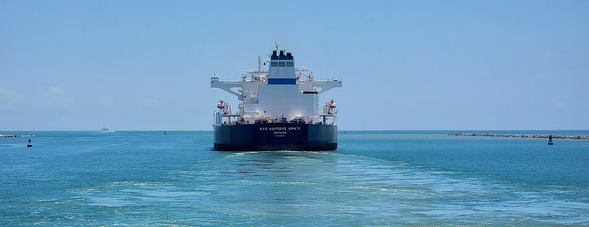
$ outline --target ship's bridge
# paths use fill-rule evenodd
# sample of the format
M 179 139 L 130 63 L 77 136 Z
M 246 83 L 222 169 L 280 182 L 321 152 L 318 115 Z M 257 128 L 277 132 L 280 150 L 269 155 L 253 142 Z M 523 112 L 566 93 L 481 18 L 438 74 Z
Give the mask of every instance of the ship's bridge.
M 252 70 L 243 74 L 241 81 L 220 81 L 218 76 L 215 73 L 211 78 L 211 86 L 222 89 L 238 97 L 241 102 L 239 105 L 239 113 L 233 114 L 225 110 L 222 115 L 226 115 L 231 123 L 231 117 L 238 118 L 237 122 L 248 123 L 253 123 L 262 119 L 279 119 L 289 121 L 293 120 L 302 121 L 310 123 L 325 122 L 326 117 L 333 117 L 335 124 L 335 111 L 327 114 L 319 111 L 318 95 L 336 87 L 341 87 L 342 83 L 341 79 L 328 80 L 324 81 L 315 81 L 313 72 L 303 67 L 295 68 L 294 61 L 294 56 L 289 52 L 274 50 L 268 62 L 270 63 L 268 69 L 262 67 L 261 59 L 259 58 L 257 71 Z M 216 117 L 218 125 L 220 118 Z
M 284 53 L 284 50 L 280 50 L 279 55 L 276 50 L 274 50 L 271 57 L 269 71 L 268 80 L 268 84 L 296 84 L 296 80 L 297 80 L 295 72 L 294 63 L 294 58 L 290 52 Z

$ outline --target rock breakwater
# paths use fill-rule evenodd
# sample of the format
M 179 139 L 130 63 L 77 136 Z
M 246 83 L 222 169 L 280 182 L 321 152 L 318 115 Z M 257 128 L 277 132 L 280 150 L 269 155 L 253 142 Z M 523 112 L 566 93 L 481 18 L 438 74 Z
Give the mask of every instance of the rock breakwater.
M 4 134 L 0 134 L 0 138 L 7 137 L 33 137 L 36 135 L 20 135 Z
M 528 134 L 504 134 L 482 133 L 467 133 L 459 132 L 457 133 L 450 133 L 447 135 L 456 136 L 476 136 L 497 137 L 503 137 L 524 138 L 549 138 L 549 136 L 552 136 L 553 139 L 580 139 L 589 140 L 589 136 L 566 135 L 546 135 Z

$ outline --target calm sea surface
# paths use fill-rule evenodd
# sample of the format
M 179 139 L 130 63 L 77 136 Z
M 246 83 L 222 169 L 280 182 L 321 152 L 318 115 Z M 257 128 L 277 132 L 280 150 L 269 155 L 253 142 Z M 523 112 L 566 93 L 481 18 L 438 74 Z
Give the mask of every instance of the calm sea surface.
M 546 139 L 466 137 L 448 136 L 446 131 L 355 131 L 339 132 L 339 150 L 326 152 L 220 152 L 212 150 L 212 132 L 159 132 L 9 132 L 15 134 L 34 134 L 32 148 L 26 148 L 27 138 L 0 138 L 0 226 L 27 225 L 35 224 L 63 226 L 96 225 L 192 225 L 206 226 L 227 225 L 284 225 L 289 226 L 364 225 L 589 225 L 589 140 L 554 140 L 554 146 L 548 146 Z M 589 131 L 484 131 L 496 133 L 562 134 L 589 135 Z

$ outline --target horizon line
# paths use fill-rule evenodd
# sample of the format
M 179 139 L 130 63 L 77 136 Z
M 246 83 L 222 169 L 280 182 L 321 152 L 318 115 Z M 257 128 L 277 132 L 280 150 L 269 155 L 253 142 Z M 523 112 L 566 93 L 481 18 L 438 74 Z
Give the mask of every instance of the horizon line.
M 589 129 L 339 129 L 336 131 L 589 131 Z M 100 132 L 103 130 L 77 129 L 52 129 L 46 130 L 0 130 L 0 132 L 9 132 L 13 131 L 18 132 L 72 132 L 76 131 L 95 132 Z M 165 131 L 184 131 L 188 132 L 203 131 L 214 131 L 211 129 L 173 129 L 169 130 L 163 129 L 122 129 L 118 130 L 113 130 L 116 132 L 120 131 L 121 132 L 142 131 L 146 132 Z

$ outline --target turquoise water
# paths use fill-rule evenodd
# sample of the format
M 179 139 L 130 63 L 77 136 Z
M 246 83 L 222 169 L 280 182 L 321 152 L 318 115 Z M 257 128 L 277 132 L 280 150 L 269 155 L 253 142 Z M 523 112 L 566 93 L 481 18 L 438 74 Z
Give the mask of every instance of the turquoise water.
M 94 225 L 280 225 L 292 226 L 309 225 L 365 225 L 589 225 L 589 140 L 554 140 L 555 145 L 549 147 L 545 139 L 467 137 L 448 136 L 446 131 L 353 131 L 339 132 L 339 150 L 327 152 L 222 152 L 212 151 L 212 132 L 168 132 L 165 136 L 160 132 L 11 132 L 17 134 L 34 134 L 32 148 L 26 148 L 27 138 L 0 138 L 0 226 L 27 225 L 34 224 L 63 226 Z M 507 133 L 568 134 L 588 135 L 589 131 L 507 131 Z

